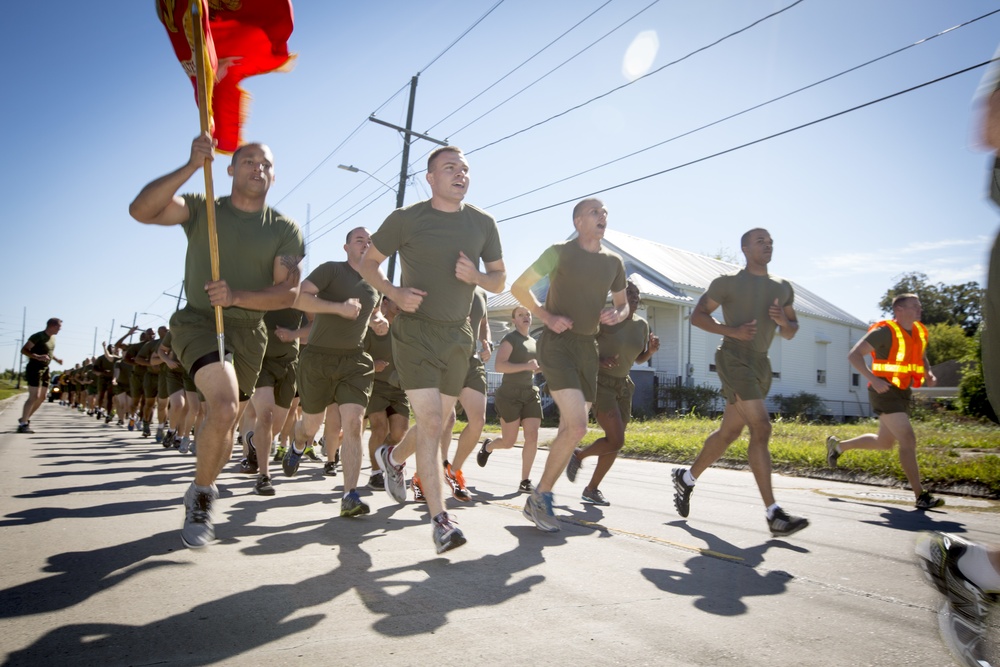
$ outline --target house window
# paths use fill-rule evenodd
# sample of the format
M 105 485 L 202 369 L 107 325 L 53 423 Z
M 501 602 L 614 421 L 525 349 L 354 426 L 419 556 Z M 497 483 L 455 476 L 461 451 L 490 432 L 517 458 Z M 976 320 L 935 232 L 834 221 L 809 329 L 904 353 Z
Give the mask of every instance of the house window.
M 860 374 L 856 373 L 852 373 L 851 378 L 851 385 L 854 387 L 858 387 L 860 384 Z
M 830 339 L 824 335 L 817 334 L 814 354 L 816 373 L 816 382 L 821 385 L 826 384 L 827 366 L 827 350 Z
M 710 363 L 709 366 L 709 371 L 714 373 L 717 372 L 717 369 L 715 364 L 714 363 Z
M 772 375 L 773 379 L 780 379 L 781 375 L 780 371 L 772 371 Z
M 816 380 L 818 384 L 826 384 L 826 371 L 819 369 L 817 371 L 817 380 Z

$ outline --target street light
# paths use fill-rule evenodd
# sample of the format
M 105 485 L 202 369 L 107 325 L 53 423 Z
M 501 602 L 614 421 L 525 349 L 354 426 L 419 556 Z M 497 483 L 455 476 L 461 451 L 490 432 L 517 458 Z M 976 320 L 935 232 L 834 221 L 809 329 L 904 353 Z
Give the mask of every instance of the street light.
M 338 168 L 354 173 L 362 173 L 380 183 L 393 192 L 397 193 L 396 189 L 370 173 L 364 170 L 351 165 L 347 165 L 339 164 Z

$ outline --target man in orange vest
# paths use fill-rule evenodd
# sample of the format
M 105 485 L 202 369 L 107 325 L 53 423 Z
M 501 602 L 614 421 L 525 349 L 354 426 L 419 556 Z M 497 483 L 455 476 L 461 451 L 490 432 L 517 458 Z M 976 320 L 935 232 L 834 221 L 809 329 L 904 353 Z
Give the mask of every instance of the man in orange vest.
M 869 381 L 868 390 L 870 403 L 875 414 L 879 416 L 879 434 L 865 434 L 842 442 L 832 435 L 827 440 L 827 462 L 832 467 L 836 467 L 840 454 L 849 449 L 891 449 L 898 440 L 900 463 L 915 495 L 917 509 L 928 509 L 944 505 L 944 500 L 933 496 L 921 486 L 916 454 L 916 437 L 909 419 L 913 387 L 936 385 L 936 378 L 930 370 L 926 356 L 927 329 L 920 321 L 922 310 L 919 298 L 916 294 L 903 294 L 895 296 L 892 305 L 893 319 L 874 323 L 866 335 L 852 348 L 847 359 L 856 370 Z M 864 358 L 870 354 L 872 358 L 871 369 L 866 365 Z

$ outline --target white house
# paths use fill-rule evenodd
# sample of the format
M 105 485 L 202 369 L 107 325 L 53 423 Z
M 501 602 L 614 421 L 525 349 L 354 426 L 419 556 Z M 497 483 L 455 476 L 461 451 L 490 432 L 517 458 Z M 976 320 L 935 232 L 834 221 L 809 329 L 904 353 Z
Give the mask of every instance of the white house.
M 660 349 L 646 365 L 632 369 L 639 388 L 639 378 L 652 371 L 657 385 L 664 383 L 721 387 L 714 365 L 714 354 L 722 338 L 691 326 L 690 313 L 713 279 L 720 275 L 737 271 L 740 266 L 611 230 L 605 233 L 604 246 L 622 256 L 628 277 L 640 288 L 642 303 L 639 312 L 662 342 Z M 801 326 L 795 338 L 787 341 L 776 335 L 769 352 L 774 375 L 768 406 L 777 412 L 775 396 L 806 392 L 817 395 L 824 401 L 827 415 L 837 418 L 870 416 L 866 385 L 846 359 L 849 350 L 867 331 L 868 325 L 789 279 L 795 290 L 794 306 Z M 509 315 L 517 303 L 509 291 L 488 299 L 488 313 L 495 342 L 509 330 Z M 547 281 L 543 281 L 533 289 L 541 302 L 547 290 Z M 491 386 L 497 382 L 497 376 L 491 376 Z

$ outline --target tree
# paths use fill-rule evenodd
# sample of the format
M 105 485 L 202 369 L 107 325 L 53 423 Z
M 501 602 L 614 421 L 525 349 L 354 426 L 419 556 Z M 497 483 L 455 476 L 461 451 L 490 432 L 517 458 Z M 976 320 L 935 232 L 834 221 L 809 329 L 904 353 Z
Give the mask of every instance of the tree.
M 967 337 L 963 328 L 955 324 L 937 323 L 928 326 L 928 343 L 926 351 L 929 362 L 932 366 L 950 360 L 960 360 L 967 356 L 972 346 L 972 339 Z
M 985 292 L 975 281 L 954 285 L 947 285 L 940 283 L 933 285 L 929 283 L 927 275 L 919 272 L 911 272 L 897 276 L 895 285 L 887 291 L 878 304 L 882 312 L 891 315 L 893 298 L 899 294 L 912 293 L 917 295 L 920 299 L 923 311 L 921 321 L 926 325 L 942 323 L 956 325 L 962 328 L 966 336 L 973 336 L 982 320 L 981 304 Z
M 980 418 L 986 418 L 998 423 L 998 418 L 989 401 L 986 390 L 981 361 L 981 334 L 977 333 L 973 340 L 968 353 L 963 359 L 963 375 L 959 385 L 959 399 L 962 413 L 968 416 Z

